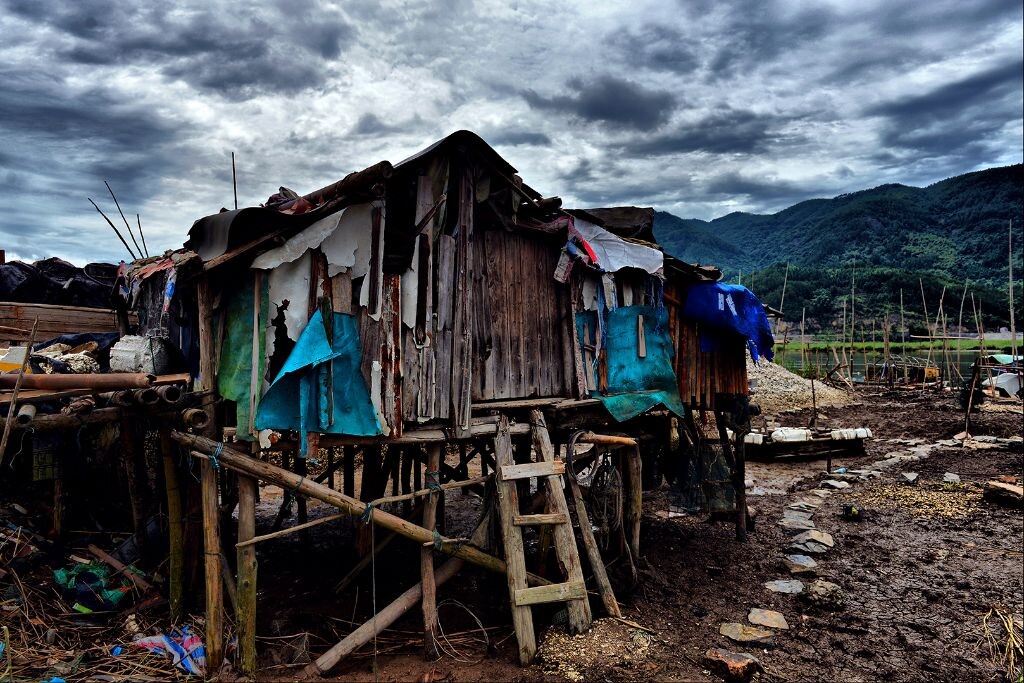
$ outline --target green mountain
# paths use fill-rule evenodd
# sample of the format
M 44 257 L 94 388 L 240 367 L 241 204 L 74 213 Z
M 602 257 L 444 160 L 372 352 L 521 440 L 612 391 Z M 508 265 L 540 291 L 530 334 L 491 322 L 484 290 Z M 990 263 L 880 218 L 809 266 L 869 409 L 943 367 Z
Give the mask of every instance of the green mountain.
M 856 278 L 857 319 L 880 318 L 887 312 L 898 317 L 900 288 L 904 295 L 907 319 L 923 318 L 919 278 L 933 319 L 944 287 L 943 312 L 955 324 L 965 285 L 969 280 L 964 321 L 972 320 L 970 292 L 983 302 L 986 329 L 1007 320 L 1007 238 L 1010 219 L 1015 227 L 1015 275 L 1022 274 L 1021 253 L 1024 241 L 1024 164 L 959 175 L 924 188 L 890 184 L 829 199 L 806 200 L 770 216 L 735 212 L 711 221 L 681 218 L 665 212 L 656 213 L 655 234 L 667 251 L 687 261 L 719 265 L 732 282 L 739 278 L 769 305 L 779 307 L 786 262 L 790 267 L 784 307 L 787 319 L 798 320 L 806 307 L 811 330 L 837 325 L 850 292 L 852 278 Z M 1024 298 L 1018 277 L 1017 303 Z

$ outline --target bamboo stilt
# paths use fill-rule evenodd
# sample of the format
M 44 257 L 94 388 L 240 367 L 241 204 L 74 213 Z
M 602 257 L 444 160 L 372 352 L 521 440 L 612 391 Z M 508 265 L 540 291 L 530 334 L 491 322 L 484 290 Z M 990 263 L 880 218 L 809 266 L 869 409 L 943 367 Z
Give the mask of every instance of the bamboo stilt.
M 175 460 L 175 446 L 169 435 L 169 427 L 163 426 L 160 429 L 160 437 L 167 502 L 169 549 L 169 560 L 168 573 L 170 614 L 173 622 L 180 622 L 184 616 L 183 602 L 184 586 L 184 528 L 181 493 L 177 466 Z
M 422 547 L 420 556 L 422 605 L 424 624 L 424 655 L 431 662 L 440 656 L 436 640 L 437 617 L 435 572 L 432 547 Z M 433 445 L 428 448 L 426 477 L 428 486 L 439 486 L 442 445 Z M 425 501 L 423 515 L 423 527 L 431 531 L 435 531 L 437 506 L 440 492 L 433 492 Z M 406 457 L 407 462 L 412 463 L 411 454 Z
M 237 547 L 237 585 L 236 589 L 237 603 L 236 626 L 238 637 L 239 663 L 242 675 L 253 677 L 256 673 L 256 619 L 257 573 L 258 566 L 255 545 Z M 255 519 L 257 482 L 253 477 L 238 475 L 238 542 L 242 543 L 255 537 L 256 526 Z
M 223 658 L 223 588 L 220 564 L 221 560 L 218 504 L 217 491 L 217 475 L 210 460 L 203 459 L 201 463 L 201 483 L 204 537 L 206 608 L 206 627 L 205 642 L 208 671 L 218 671 Z

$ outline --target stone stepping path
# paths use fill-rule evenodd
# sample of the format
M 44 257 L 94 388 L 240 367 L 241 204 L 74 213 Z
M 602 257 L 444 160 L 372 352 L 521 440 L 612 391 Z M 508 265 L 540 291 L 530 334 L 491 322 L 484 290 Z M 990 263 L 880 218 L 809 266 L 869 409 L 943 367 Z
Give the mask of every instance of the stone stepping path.
M 789 626 L 787 621 L 782 613 L 776 611 L 757 608 L 752 608 L 748 615 L 748 620 L 753 625 L 784 630 L 788 630 Z
M 794 579 L 782 579 L 766 582 L 763 584 L 769 591 L 786 594 L 798 594 L 804 591 L 804 585 L 802 581 Z
M 735 622 L 726 622 L 721 625 L 719 630 L 720 634 L 735 642 L 745 644 L 754 644 L 762 647 L 774 645 L 774 640 L 775 632 Z

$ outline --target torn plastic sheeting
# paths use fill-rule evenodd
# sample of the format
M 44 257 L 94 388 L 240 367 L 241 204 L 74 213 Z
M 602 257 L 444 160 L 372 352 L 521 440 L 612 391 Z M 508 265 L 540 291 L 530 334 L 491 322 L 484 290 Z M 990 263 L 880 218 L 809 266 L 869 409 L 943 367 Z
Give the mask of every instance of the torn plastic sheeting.
M 630 419 L 660 405 L 680 416 L 684 415 L 685 407 L 679 394 L 678 383 L 672 365 L 674 350 L 669 336 L 667 311 L 663 308 L 636 305 L 617 308 L 607 313 L 602 344 L 605 353 L 607 372 L 607 387 L 603 395 L 595 390 L 591 395 L 600 399 L 612 416 L 620 422 Z M 594 345 L 597 339 L 595 332 L 596 318 L 595 313 L 583 312 L 576 315 L 581 344 Z M 644 316 L 645 357 L 639 357 L 638 324 L 637 317 Z M 591 336 L 590 341 L 582 338 L 583 323 L 587 323 Z
M 755 364 L 762 355 L 770 361 L 774 356 L 773 348 L 774 341 L 768 319 L 762 304 L 752 292 L 743 286 L 717 282 L 692 284 L 687 291 L 683 315 L 702 324 L 701 333 L 701 349 L 704 353 L 717 351 L 720 347 L 714 333 L 738 334 L 746 339 Z
M 310 292 L 311 265 L 312 263 L 311 252 L 306 251 L 304 255 L 292 262 L 283 263 L 269 271 L 268 283 L 269 281 L 268 298 L 272 306 L 267 321 L 267 340 L 268 356 L 273 356 L 275 346 L 274 339 L 274 330 L 269 320 L 276 317 L 278 308 L 288 302 L 287 308 L 284 312 L 285 331 L 288 338 L 294 340 L 299 338 L 308 321 L 308 303 Z
M 328 261 L 328 275 L 332 277 L 350 268 L 354 279 L 364 276 L 368 271 L 372 253 L 372 203 L 365 203 L 347 207 L 339 219 L 335 229 L 319 244 Z
M 653 274 L 662 270 L 664 266 L 664 253 L 655 248 L 629 242 L 598 226 L 576 217 L 570 229 L 570 234 L 584 241 L 584 245 L 589 257 L 596 260 L 595 267 L 606 272 L 613 272 L 626 268 L 637 268 Z
M 218 394 L 236 404 L 236 438 L 245 441 L 252 441 L 255 437 L 249 431 L 249 420 L 251 397 L 253 346 L 253 323 L 254 289 L 250 284 L 230 290 L 230 296 L 225 309 L 226 320 L 224 336 L 221 348 L 218 378 Z M 256 355 L 260 365 L 257 374 L 260 385 L 257 389 L 261 396 L 266 363 L 266 337 L 261 329 L 256 337 L 260 346 Z M 259 315 L 262 326 L 267 322 L 269 310 L 267 281 L 264 277 L 260 298 L 261 308 Z
M 254 260 L 251 267 L 255 269 L 267 270 L 295 260 L 302 256 L 306 251 L 317 247 L 337 229 L 341 220 L 348 209 L 344 209 L 339 212 L 328 216 L 314 223 L 289 239 L 281 246 L 263 253 Z
M 155 654 L 167 654 L 172 657 L 174 665 L 191 675 L 203 676 L 205 672 L 205 648 L 200 637 L 192 633 L 187 625 L 179 629 L 172 630 L 170 635 L 163 634 L 137 639 L 133 644 Z
M 256 429 L 294 430 L 300 433 L 300 456 L 306 456 L 306 436 L 310 432 L 364 436 L 380 436 L 382 430 L 359 368 L 360 348 L 356 317 L 334 312 L 332 322 L 333 343 L 329 343 L 321 312 L 316 310 L 284 365 L 258 406 L 256 420 Z M 327 391 L 333 391 L 333 415 L 328 413 Z M 328 363 L 332 363 L 334 385 L 328 389 Z
M 419 259 L 420 243 L 418 237 L 414 246 L 410 267 L 401 275 L 400 295 L 401 299 L 401 317 L 405 327 L 412 329 L 415 325 L 418 299 L 418 281 L 417 266 Z

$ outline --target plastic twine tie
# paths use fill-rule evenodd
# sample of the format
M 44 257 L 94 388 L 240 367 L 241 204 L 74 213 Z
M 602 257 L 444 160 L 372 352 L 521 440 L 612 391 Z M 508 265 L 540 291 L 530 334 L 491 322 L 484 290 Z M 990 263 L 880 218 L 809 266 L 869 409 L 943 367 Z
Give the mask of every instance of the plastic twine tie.
M 220 463 L 218 459 L 223 450 L 224 443 L 218 443 L 217 447 L 214 450 L 209 456 L 209 459 L 213 468 L 215 471 L 220 469 Z
M 439 481 L 440 470 L 429 470 L 425 470 L 426 484 L 429 490 L 437 492 L 444 491 Z
M 363 524 L 369 524 L 372 520 L 372 515 L 374 507 L 374 502 L 372 501 L 366 504 L 366 507 L 360 519 Z

